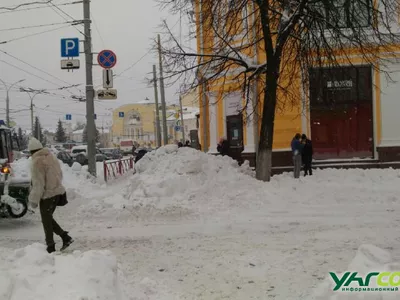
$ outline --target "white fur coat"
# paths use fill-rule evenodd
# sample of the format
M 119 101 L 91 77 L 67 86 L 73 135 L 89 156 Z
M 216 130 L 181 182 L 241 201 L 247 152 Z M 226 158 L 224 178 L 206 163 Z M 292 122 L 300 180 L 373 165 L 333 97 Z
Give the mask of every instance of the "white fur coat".
M 42 199 L 46 199 L 51 198 L 55 196 L 65 194 L 65 189 L 62 184 L 62 172 L 60 164 L 58 160 L 47 148 L 43 148 L 37 152 L 32 155 L 31 173 L 32 187 L 29 197 L 29 201 L 33 203 L 39 204 Z

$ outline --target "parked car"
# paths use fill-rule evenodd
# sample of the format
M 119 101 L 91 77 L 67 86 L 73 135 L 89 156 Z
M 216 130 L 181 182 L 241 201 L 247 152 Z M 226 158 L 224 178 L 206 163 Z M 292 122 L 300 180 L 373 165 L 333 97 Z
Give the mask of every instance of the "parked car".
M 123 156 L 121 152 L 118 148 L 102 148 L 100 149 L 107 157 L 107 159 L 111 160 L 122 159 L 123 157 Z
M 65 164 L 69 165 L 71 167 L 75 161 L 74 159 L 68 152 L 64 151 L 60 151 L 59 153 L 58 151 L 57 158 L 60 160 Z
M 71 149 L 71 154 L 75 161 L 82 165 L 87 165 L 88 163 L 87 150 L 87 146 L 85 145 L 83 146 L 76 146 Z M 106 160 L 107 160 L 107 156 L 103 153 L 99 150 L 101 149 L 96 148 L 96 161 L 98 162 L 102 162 Z

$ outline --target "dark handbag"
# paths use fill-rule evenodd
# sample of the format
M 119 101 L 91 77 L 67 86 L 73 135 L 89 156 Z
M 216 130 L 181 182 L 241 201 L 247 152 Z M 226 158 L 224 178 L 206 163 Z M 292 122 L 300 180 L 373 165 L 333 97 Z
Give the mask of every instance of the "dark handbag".
M 60 195 L 59 198 L 58 203 L 57 201 L 57 206 L 64 206 L 68 204 L 67 195 L 65 192 L 64 194 Z

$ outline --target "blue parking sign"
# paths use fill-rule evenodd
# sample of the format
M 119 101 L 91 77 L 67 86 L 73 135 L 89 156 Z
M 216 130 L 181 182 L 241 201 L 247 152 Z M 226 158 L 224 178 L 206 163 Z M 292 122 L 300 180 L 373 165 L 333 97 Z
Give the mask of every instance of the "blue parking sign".
M 79 38 L 68 38 L 66 39 L 61 39 L 61 57 L 67 58 L 70 57 L 79 57 L 80 53 L 79 48 Z

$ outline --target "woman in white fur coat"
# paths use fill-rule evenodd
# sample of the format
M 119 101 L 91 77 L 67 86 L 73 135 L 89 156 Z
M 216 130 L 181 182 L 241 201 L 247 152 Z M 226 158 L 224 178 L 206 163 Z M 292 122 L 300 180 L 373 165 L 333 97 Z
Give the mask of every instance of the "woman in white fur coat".
M 66 195 L 66 191 L 62 184 L 62 171 L 58 159 L 35 138 L 31 138 L 28 145 L 28 149 L 32 156 L 31 174 L 32 186 L 29 197 L 30 206 L 34 209 L 40 205 L 40 212 L 46 240 L 47 250 L 50 253 L 55 252 L 55 245 L 53 233 L 57 234 L 62 238 L 63 244 L 61 251 L 67 248 L 73 241 L 66 231 L 64 231 L 54 219 L 53 216 L 55 209 Z

